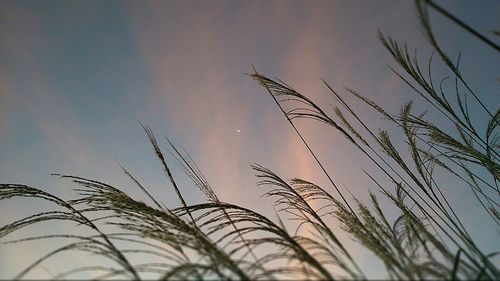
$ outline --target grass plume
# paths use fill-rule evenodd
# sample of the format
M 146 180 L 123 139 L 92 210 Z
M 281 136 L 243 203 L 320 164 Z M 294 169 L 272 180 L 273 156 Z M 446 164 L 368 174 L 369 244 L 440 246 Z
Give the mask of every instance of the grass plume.
M 269 78 L 255 69 L 248 75 L 262 86 L 293 129 L 328 180 L 330 187 L 318 185 L 312 181 L 298 178 L 287 180 L 259 163 L 251 165 L 263 196 L 273 201 L 277 216 L 274 220 L 251 209 L 221 201 L 189 154 L 166 138 L 169 154 L 165 154 L 152 129 L 140 123 L 178 200 L 178 206 L 169 207 L 151 194 L 146 186 L 120 164 L 124 173 L 146 197 L 149 204 L 126 193 L 124 189 L 95 180 L 69 175 L 56 175 L 76 185 L 74 198 L 66 200 L 38 188 L 16 184 L 0 184 L 0 202 L 16 198 L 45 201 L 51 204 L 51 210 L 37 212 L 0 227 L 0 240 L 3 245 L 56 240 L 63 244 L 31 261 L 14 279 L 24 278 L 51 257 L 79 252 L 104 258 L 108 263 L 83 264 L 72 268 L 64 268 L 54 279 L 74 278 L 86 273 L 98 279 L 119 278 L 139 280 L 152 275 L 161 280 L 271 280 L 285 279 L 334 280 L 340 279 L 365 280 L 370 277 L 358 262 L 359 256 L 340 238 L 346 235 L 375 256 L 384 265 L 388 278 L 410 280 L 438 279 L 461 280 L 499 280 L 500 272 L 493 261 L 500 249 L 483 250 L 471 235 L 466 222 L 456 213 L 457 204 L 445 195 L 452 188 L 441 177 L 453 178 L 474 195 L 473 199 L 484 211 L 484 221 L 500 227 L 500 169 L 499 138 L 500 108 L 491 109 L 466 81 L 460 70 L 460 57 L 453 61 L 439 44 L 430 23 L 429 8 L 436 10 L 497 51 L 498 46 L 432 1 L 416 1 L 416 9 L 423 32 L 434 51 L 453 79 L 441 79 L 439 85 L 433 72 L 433 54 L 424 63 L 408 46 L 380 32 L 379 39 L 397 65 L 391 70 L 437 114 L 440 120 L 431 120 L 425 112 L 419 113 L 412 102 L 404 104 L 398 113 L 392 113 L 367 97 L 347 87 L 343 95 L 326 81 L 322 82 L 336 103 L 332 108 L 319 105 L 281 80 Z M 367 164 L 378 170 L 377 174 L 359 171 L 379 193 L 369 192 L 369 203 L 364 202 L 340 189 L 294 122 L 300 118 L 322 123 L 344 138 L 365 157 Z M 86 228 L 86 232 L 46 234 L 7 240 L 22 229 L 50 221 Z M 194 185 L 206 197 L 204 202 L 192 204 L 182 195 L 185 188 L 177 183 L 171 168 L 176 163 Z M 369 127 L 358 108 L 348 102 L 349 98 L 359 101 L 376 115 L 387 120 L 398 132 Z M 474 120 L 469 109 L 474 102 L 489 117 L 483 125 Z M 153 262 L 140 262 L 136 255 L 148 256 Z M 394 218 L 389 213 L 390 207 L 398 213 Z M 402 145 L 395 143 L 396 139 L 402 139 Z M 444 84 L 452 82 L 451 90 Z

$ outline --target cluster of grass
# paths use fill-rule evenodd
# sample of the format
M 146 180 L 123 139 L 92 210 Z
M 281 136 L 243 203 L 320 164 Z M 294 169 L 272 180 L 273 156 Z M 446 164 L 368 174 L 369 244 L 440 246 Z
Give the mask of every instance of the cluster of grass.
M 441 60 L 454 77 L 455 93 L 449 93 L 434 83 L 431 73 L 432 55 L 424 69 L 416 57 L 390 37 L 380 34 L 380 40 L 400 67 L 394 72 L 440 114 L 440 121 L 445 120 L 452 126 L 437 123 L 414 111 L 411 103 L 404 104 L 399 114 L 393 115 L 369 99 L 348 88 L 342 96 L 327 82 L 323 81 L 338 105 L 331 116 L 321 107 L 280 80 L 273 80 L 255 71 L 249 75 L 264 87 L 328 178 L 335 191 L 331 193 L 312 182 L 297 178 L 287 181 L 262 165 L 252 165 L 260 184 L 268 188 L 265 196 L 273 199 L 278 219 L 273 220 L 252 210 L 221 201 L 189 155 L 168 141 L 170 155 L 206 197 L 205 203 L 190 205 L 186 202 L 152 130 L 143 126 L 155 153 L 180 202 L 180 207 L 170 208 L 157 201 L 130 172 L 122 169 L 153 203 L 147 204 L 133 198 L 117 188 L 102 182 L 74 176 L 58 175 L 76 183 L 78 196 L 72 200 L 64 200 L 55 195 L 36 188 L 23 185 L 0 184 L 0 200 L 23 197 L 47 201 L 55 205 L 54 210 L 34 214 L 0 228 L 0 238 L 27 226 L 47 221 L 66 221 L 88 228 L 94 234 L 88 235 L 76 234 L 42 235 L 4 242 L 17 243 L 34 240 L 57 239 L 70 242 L 40 257 L 14 278 L 21 278 L 52 256 L 82 251 L 109 259 L 111 266 L 91 265 L 69 268 L 53 278 L 58 279 L 74 277 L 83 272 L 89 272 L 98 279 L 117 277 L 138 280 L 145 274 L 155 274 L 161 280 L 195 279 L 248 280 L 293 278 L 330 280 L 339 279 L 370 279 L 356 262 L 356 258 L 340 239 L 337 226 L 377 257 L 384 265 L 389 277 L 395 279 L 456 279 L 499 280 L 500 272 L 492 260 L 496 252 L 484 252 L 479 248 L 443 191 L 449 187 L 436 179 L 443 174 L 452 177 L 472 191 L 478 203 L 485 211 L 485 223 L 500 225 L 500 164 L 498 127 L 500 120 L 500 110 L 490 111 L 471 88 L 459 70 L 459 66 L 441 49 L 432 31 L 427 12 L 428 2 L 417 1 L 417 10 L 425 36 Z M 375 194 L 371 193 L 369 204 L 343 194 L 294 124 L 295 119 L 311 119 L 323 122 L 342 135 L 381 172 L 376 176 L 365 172 L 384 197 L 399 211 L 396 218 L 389 217 Z M 369 128 L 356 109 L 348 103 L 345 95 L 358 99 L 401 131 L 408 153 L 402 153 L 392 141 L 390 133 Z M 476 102 L 489 117 L 483 133 L 471 118 L 468 105 Z M 135 264 L 132 254 L 154 257 L 155 262 Z M 111 225 L 113 230 L 104 231 L 104 225 Z

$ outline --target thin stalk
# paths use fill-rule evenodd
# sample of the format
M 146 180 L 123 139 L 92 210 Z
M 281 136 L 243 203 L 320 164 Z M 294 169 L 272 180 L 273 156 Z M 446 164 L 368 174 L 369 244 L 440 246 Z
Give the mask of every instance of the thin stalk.
M 495 43 L 487 38 L 471 27 L 459 19 L 431 0 L 425 0 L 429 6 L 430 6 L 435 10 L 467 31 L 484 43 L 491 47 L 495 50 L 500 52 L 500 46 Z
M 305 140 L 302 135 L 296 127 L 295 125 L 289 117 L 286 112 L 281 105 L 267 85 L 262 79 L 260 74 L 259 74 L 254 67 L 253 69 L 260 83 L 264 86 L 279 108 L 283 114 L 294 130 L 315 160 L 321 169 L 342 199 L 354 216 L 359 220 L 359 219 L 354 211 L 330 176 L 316 155 Z

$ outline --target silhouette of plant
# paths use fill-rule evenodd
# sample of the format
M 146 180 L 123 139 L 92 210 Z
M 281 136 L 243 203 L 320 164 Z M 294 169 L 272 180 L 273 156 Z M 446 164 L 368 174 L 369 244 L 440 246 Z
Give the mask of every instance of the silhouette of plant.
M 67 252 L 81 251 L 108 258 L 111 266 L 87 265 L 68 269 L 52 278 L 59 279 L 71 277 L 83 272 L 89 272 L 98 279 L 117 277 L 139 280 L 144 273 L 151 273 L 163 280 L 180 279 L 263 280 L 289 278 L 330 280 L 341 279 L 368 279 L 356 258 L 340 239 L 332 221 L 337 221 L 343 231 L 381 260 L 391 279 L 456 279 L 499 280 L 500 272 L 491 260 L 498 252 L 482 252 L 442 191 L 450 187 L 437 179 L 444 175 L 455 178 L 471 191 L 488 216 L 484 220 L 500 226 L 500 190 L 498 184 L 500 175 L 498 126 L 500 121 L 500 109 L 491 112 L 459 71 L 459 58 L 455 63 L 440 46 L 431 28 L 427 8 L 431 7 L 452 20 L 497 51 L 496 45 L 431 1 L 416 1 L 416 8 L 424 34 L 444 65 L 454 77 L 455 93 L 450 93 L 442 87 L 443 80 L 437 88 L 432 73 L 432 54 L 424 68 L 420 60 L 403 45 L 379 32 L 380 41 L 400 67 L 390 69 L 442 116 L 439 120 L 429 120 L 424 113 L 415 113 L 411 102 L 404 104 L 398 114 L 393 115 L 366 97 L 348 88 L 344 94 L 362 101 L 365 105 L 400 129 L 409 153 L 403 153 L 390 139 L 395 137 L 387 131 L 369 127 L 355 108 L 327 82 L 323 82 L 338 105 L 333 108 L 333 116 L 306 96 L 296 91 L 281 80 L 268 78 L 255 70 L 249 76 L 262 85 L 272 98 L 333 186 L 335 194 L 307 180 L 297 178 L 287 181 L 264 166 L 257 164 L 252 165 L 259 184 L 268 188 L 264 195 L 274 201 L 277 219 L 273 220 L 255 211 L 220 200 L 188 153 L 167 140 L 172 158 L 206 197 L 206 203 L 188 205 L 171 171 L 169 164 L 152 130 L 142 125 L 157 157 L 179 200 L 180 207 L 170 208 L 158 201 L 129 171 L 122 167 L 123 171 L 154 204 L 149 205 L 106 183 L 70 175 L 57 175 L 78 184 L 76 199 L 66 200 L 37 188 L 15 184 L 0 184 L 0 201 L 17 197 L 43 200 L 54 204 L 54 210 L 37 213 L 1 227 L 0 239 L 27 226 L 47 221 L 65 221 L 88 228 L 93 234 L 76 234 L 42 235 L 3 242 L 4 244 L 53 239 L 73 241 L 53 250 L 27 266 L 15 278 L 22 278 L 50 257 Z M 326 124 L 342 135 L 381 172 L 376 175 L 364 172 L 382 194 L 398 211 L 398 216 L 391 220 L 375 194 L 370 192 L 370 205 L 343 194 L 293 122 L 298 119 L 312 119 Z M 477 103 L 489 117 L 484 133 L 472 119 L 469 110 L 471 101 Z M 132 254 L 148 255 L 157 259 L 154 263 L 135 263 Z

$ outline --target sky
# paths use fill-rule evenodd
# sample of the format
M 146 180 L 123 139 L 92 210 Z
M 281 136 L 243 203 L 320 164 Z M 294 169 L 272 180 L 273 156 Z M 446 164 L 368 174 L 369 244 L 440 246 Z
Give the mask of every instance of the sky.
M 285 178 L 301 177 L 328 186 L 328 182 L 265 90 L 246 75 L 255 67 L 260 73 L 279 78 L 326 107 L 333 102 L 320 79 L 325 79 L 341 92 L 348 86 L 374 100 L 395 114 L 403 103 L 418 97 L 387 68 L 396 65 L 377 39 L 378 30 L 417 50 L 425 59 L 432 53 L 420 30 L 412 1 L 47 1 L 0 1 L 0 182 L 26 184 L 61 194 L 65 198 L 71 198 L 73 185 L 49 174 L 56 173 L 82 176 L 113 184 L 136 196 L 142 196 L 120 169 L 119 162 L 141 180 L 160 200 L 173 207 L 179 206 L 139 123 L 151 126 L 164 148 L 166 135 L 189 152 L 215 190 L 221 200 L 243 205 L 272 216 L 272 199 L 261 199 L 266 187 L 258 187 L 250 163 L 261 163 Z M 491 108 L 498 108 L 499 55 L 435 13 L 430 13 L 440 43 L 456 57 L 461 50 L 463 71 Z M 361 198 L 366 198 L 368 190 L 377 191 L 360 172 L 366 160 L 336 132 L 319 124 L 301 121 L 299 127 L 339 185 Z M 500 4 L 495 1 L 438 1 L 441 5 L 483 33 L 500 29 L 498 15 Z M 34 260 L 48 245 L 0 249 L 0 279 L 12 277 L 29 260 Z M 0 203 L 0 226 L 46 206 L 26 199 Z M 200 202 L 203 198 L 177 168 L 174 175 L 181 184 L 188 203 Z M 465 217 L 472 217 L 475 209 L 461 192 L 451 192 L 450 196 L 460 204 L 459 212 Z M 370 255 L 360 250 L 358 254 L 365 264 L 372 264 L 373 276 L 384 276 Z M 477 231 L 481 246 L 487 247 L 496 236 Z M 54 261 L 53 267 L 37 271 L 38 277 L 58 271 Z M 386 124 L 376 116 L 368 122 L 382 128 Z M 476 221 L 472 221 L 473 230 L 487 227 Z

